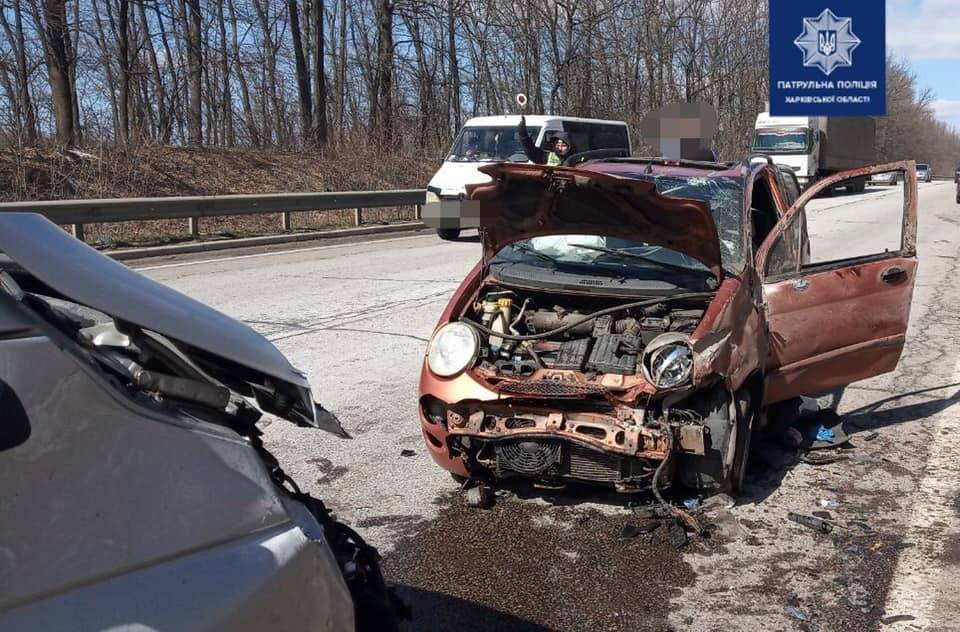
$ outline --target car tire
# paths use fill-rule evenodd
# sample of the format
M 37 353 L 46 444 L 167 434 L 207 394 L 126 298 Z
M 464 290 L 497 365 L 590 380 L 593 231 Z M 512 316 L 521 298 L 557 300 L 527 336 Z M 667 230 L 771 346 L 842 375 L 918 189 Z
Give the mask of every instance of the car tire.
M 459 228 L 446 228 L 444 229 L 437 229 L 437 235 L 442 239 L 448 241 L 454 241 L 458 239 L 461 231 Z
M 735 403 L 731 402 L 731 393 L 719 389 L 694 408 L 702 414 L 706 433 L 705 454 L 701 455 L 682 453 L 678 455 L 677 471 L 678 482 L 686 488 L 713 492 L 722 491 L 734 496 L 741 489 L 749 455 L 755 412 L 750 403 L 749 392 L 743 391 L 735 395 Z M 731 435 L 735 432 L 732 438 L 735 444 L 731 461 L 727 462 Z M 730 415 L 737 410 L 737 419 L 731 423 Z

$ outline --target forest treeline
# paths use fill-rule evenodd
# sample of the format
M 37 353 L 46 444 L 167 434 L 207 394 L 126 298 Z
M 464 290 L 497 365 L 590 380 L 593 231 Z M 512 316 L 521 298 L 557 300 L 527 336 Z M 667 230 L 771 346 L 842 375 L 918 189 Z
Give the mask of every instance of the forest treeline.
M 530 98 L 529 111 L 627 120 L 636 140 L 644 114 L 674 101 L 707 101 L 718 111 L 718 130 L 713 142 L 722 159 L 735 159 L 747 151 L 756 114 L 764 109 L 767 92 L 767 0 L 0 0 L 0 144 L 10 147 L 50 142 L 79 146 L 102 143 L 272 148 L 334 152 L 360 147 L 382 152 L 437 155 L 448 146 L 463 120 L 473 115 L 514 112 L 513 94 L 524 91 Z M 960 156 L 960 136 L 934 117 L 931 94 L 920 91 L 906 64 L 891 58 L 888 62 L 888 116 L 879 123 L 879 159 L 911 158 L 933 163 L 939 173 L 951 170 Z

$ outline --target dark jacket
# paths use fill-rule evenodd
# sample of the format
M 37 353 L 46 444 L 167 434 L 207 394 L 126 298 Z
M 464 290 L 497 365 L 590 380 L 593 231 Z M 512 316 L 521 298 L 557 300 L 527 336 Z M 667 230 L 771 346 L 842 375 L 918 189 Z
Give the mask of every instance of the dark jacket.
M 547 164 L 553 162 L 557 164 L 562 164 L 564 159 L 576 153 L 569 136 L 566 132 L 561 131 L 553 132 L 547 140 L 548 144 L 552 147 L 554 141 L 559 139 L 567 142 L 569 149 L 567 153 L 562 157 L 550 150 L 545 150 L 537 147 L 528 132 L 526 127 L 525 118 L 521 117 L 520 123 L 518 125 L 518 135 L 525 154 L 534 164 Z M 554 159 L 550 160 L 552 154 Z

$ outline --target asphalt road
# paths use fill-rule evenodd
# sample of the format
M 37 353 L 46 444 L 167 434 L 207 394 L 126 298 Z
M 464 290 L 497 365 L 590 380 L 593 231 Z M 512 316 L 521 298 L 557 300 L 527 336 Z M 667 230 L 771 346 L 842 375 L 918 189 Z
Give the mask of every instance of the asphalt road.
M 666 543 L 661 529 L 649 535 L 621 538 L 623 526 L 638 522 L 621 498 L 570 493 L 557 496 L 526 494 L 504 497 L 490 510 L 465 510 L 453 479 L 434 465 L 422 447 L 415 411 L 418 374 L 427 340 L 444 304 L 480 253 L 475 240 L 446 243 L 429 234 L 200 260 L 149 263 L 138 267 L 149 275 L 252 325 L 271 339 L 309 375 L 318 398 L 339 417 L 355 438 L 348 441 L 281 422 L 264 421 L 267 443 L 297 482 L 322 498 L 382 550 L 388 575 L 416 610 L 410 630 L 769 630 L 953 630 L 960 602 L 955 588 L 960 570 L 960 392 L 960 259 L 960 215 L 952 183 L 920 184 L 919 270 L 906 349 L 896 372 L 850 386 L 836 399 L 856 446 L 845 460 L 825 465 L 804 464 L 794 452 L 766 444 L 752 454 L 745 493 L 733 510 L 717 512 L 717 533 L 678 551 Z M 816 256 L 849 253 L 854 244 L 895 242 L 899 233 L 899 210 L 895 192 L 870 188 L 864 195 L 815 200 L 809 213 L 811 247 Z M 873 531 L 841 528 L 825 536 L 786 520 L 788 511 L 809 514 L 825 506 L 837 521 L 863 520 Z

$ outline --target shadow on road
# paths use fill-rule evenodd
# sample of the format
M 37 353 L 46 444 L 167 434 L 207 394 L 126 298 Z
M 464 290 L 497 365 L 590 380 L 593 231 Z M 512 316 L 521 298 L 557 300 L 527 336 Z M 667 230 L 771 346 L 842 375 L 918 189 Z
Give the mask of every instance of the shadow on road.
M 493 631 L 514 632 L 552 632 L 554 628 L 546 627 L 507 613 L 501 612 L 475 602 L 405 584 L 393 585 L 402 600 L 413 607 L 412 621 L 400 628 L 407 630 L 455 630 L 459 632 L 489 632 Z M 464 581 L 469 582 L 470 578 L 464 577 Z

